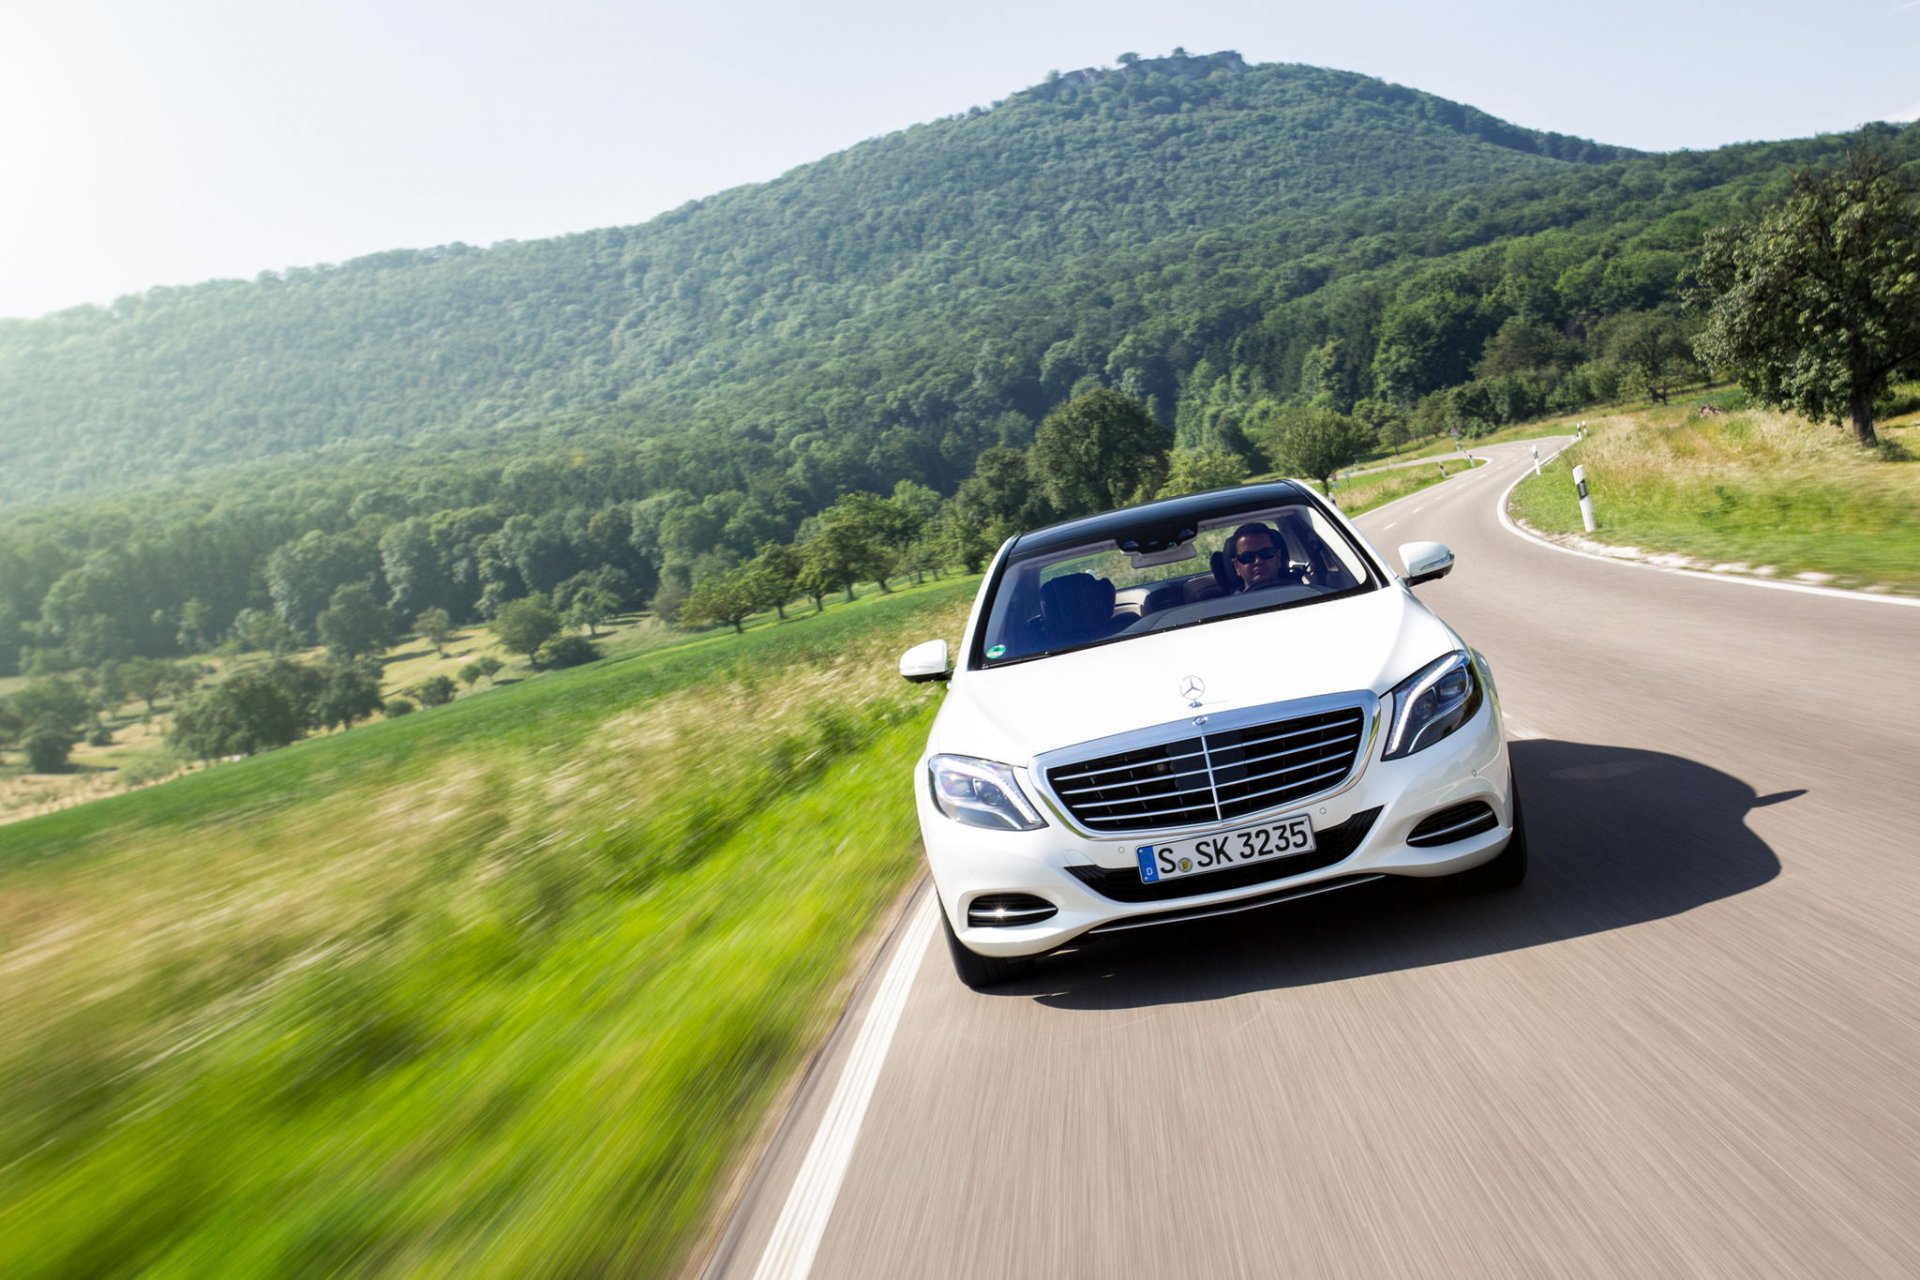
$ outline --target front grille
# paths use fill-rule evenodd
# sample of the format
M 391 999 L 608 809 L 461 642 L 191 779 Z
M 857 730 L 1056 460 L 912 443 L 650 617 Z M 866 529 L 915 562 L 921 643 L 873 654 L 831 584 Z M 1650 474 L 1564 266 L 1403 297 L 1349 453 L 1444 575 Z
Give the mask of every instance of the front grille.
M 1364 715 L 1358 707 L 1210 733 L 1052 768 L 1045 775 L 1053 793 L 1083 827 L 1100 832 L 1148 831 L 1216 823 L 1287 804 L 1330 788 L 1352 770 L 1364 735 Z
M 1417 847 L 1433 847 L 1453 842 L 1494 829 L 1499 825 L 1494 811 L 1484 802 L 1472 801 L 1441 810 L 1421 820 L 1408 835 L 1407 844 Z
M 1376 808 L 1360 812 L 1339 825 L 1315 831 L 1316 847 L 1312 853 L 1262 860 L 1211 873 L 1148 883 L 1141 880 L 1137 867 L 1107 868 L 1089 865 L 1070 865 L 1066 869 L 1083 883 L 1109 899 L 1129 903 L 1160 901 L 1224 891 L 1289 877 L 1336 864 L 1351 855 L 1365 837 L 1381 810 Z

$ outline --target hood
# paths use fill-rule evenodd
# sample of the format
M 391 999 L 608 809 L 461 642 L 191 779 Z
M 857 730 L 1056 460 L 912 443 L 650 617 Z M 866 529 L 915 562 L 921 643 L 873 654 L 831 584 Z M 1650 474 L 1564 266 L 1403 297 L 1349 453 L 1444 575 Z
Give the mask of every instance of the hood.
M 930 738 L 929 752 L 953 752 L 1024 766 L 1037 754 L 1128 731 L 1251 706 L 1365 689 L 1381 694 L 1426 663 L 1460 645 L 1454 633 L 1404 589 L 1388 588 L 1345 599 L 1221 620 L 989 670 L 957 672 Z M 1205 691 L 1192 700 L 1179 695 L 1182 682 L 1191 675 L 1205 681 Z

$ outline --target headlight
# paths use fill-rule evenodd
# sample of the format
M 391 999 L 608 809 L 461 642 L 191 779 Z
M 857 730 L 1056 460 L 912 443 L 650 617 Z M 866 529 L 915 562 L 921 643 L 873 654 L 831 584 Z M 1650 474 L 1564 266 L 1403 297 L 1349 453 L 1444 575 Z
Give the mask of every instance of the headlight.
M 1045 825 L 1044 820 L 1024 795 L 1010 766 L 963 756 L 938 755 L 928 761 L 932 797 L 944 815 L 966 825 L 1001 830 L 1032 830 Z
M 1483 697 L 1481 684 L 1469 654 L 1460 650 L 1427 665 L 1392 690 L 1393 717 L 1382 759 L 1393 759 L 1410 755 L 1443 739 L 1466 723 L 1477 710 Z

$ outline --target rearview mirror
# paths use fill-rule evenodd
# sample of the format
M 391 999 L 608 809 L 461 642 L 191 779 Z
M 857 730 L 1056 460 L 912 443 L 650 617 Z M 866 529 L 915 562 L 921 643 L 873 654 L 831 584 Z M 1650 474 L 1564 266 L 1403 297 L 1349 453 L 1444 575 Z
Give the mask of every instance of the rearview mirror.
M 1454 555 L 1446 545 L 1437 542 L 1421 541 L 1402 544 L 1399 550 L 1406 572 L 1408 585 L 1412 586 L 1445 577 L 1454 566 Z
M 908 650 L 901 657 L 899 663 L 900 674 L 910 682 L 946 681 L 951 678 L 952 672 L 949 664 L 947 642 L 943 639 L 936 639 L 919 644 Z

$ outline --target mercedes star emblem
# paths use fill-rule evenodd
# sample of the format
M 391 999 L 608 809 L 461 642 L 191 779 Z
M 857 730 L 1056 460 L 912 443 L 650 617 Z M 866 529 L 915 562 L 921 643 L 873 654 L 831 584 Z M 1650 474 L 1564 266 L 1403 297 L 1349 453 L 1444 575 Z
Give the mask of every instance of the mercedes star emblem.
M 1195 675 L 1189 675 L 1182 680 L 1178 690 L 1181 697 L 1188 700 L 1190 706 L 1197 707 L 1201 705 L 1200 699 L 1206 688 L 1205 682 L 1199 677 Z

